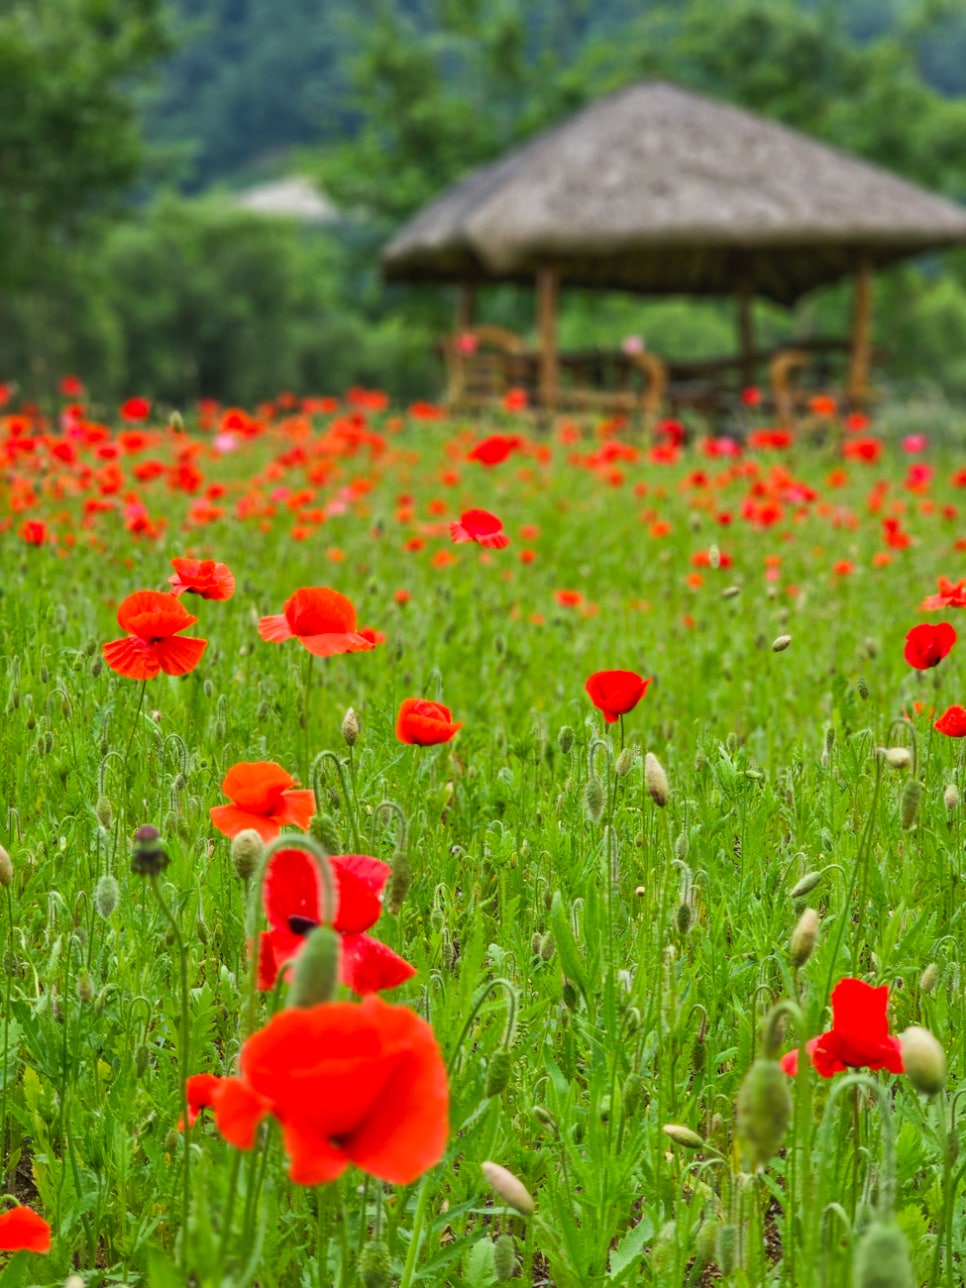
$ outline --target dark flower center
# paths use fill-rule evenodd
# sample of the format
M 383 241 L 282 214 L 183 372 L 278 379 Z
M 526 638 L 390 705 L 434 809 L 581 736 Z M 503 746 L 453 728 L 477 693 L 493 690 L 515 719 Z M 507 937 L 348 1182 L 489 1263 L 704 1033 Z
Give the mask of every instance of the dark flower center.
M 289 928 L 292 933 L 301 936 L 307 935 L 312 929 L 316 928 L 319 924 L 316 920 L 299 915 L 290 915 L 288 919 Z

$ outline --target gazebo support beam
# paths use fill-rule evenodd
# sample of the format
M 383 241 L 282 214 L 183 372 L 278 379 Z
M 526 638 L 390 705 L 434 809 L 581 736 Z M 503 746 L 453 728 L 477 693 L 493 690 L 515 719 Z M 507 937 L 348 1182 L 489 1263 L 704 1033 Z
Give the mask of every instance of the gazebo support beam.
M 755 385 L 755 346 L 752 287 L 746 279 L 739 284 L 737 295 L 737 314 L 739 350 L 741 362 L 741 379 L 743 388 L 749 388 Z
M 859 261 L 854 282 L 853 317 L 850 364 L 847 389 L 849 403 L 854 407 L 862 407 L 867 400 L 871 352 L 872 289 L 872 262 L 866 254 Z
M 557 326 L 557 306 L 559 287 L 559 274 L 556 268 L 545 267 L 538 272 L 536 285 L 537 291 L 537 325 L 539 345 L 539 402 L 544 409 L 551 410 L 556 406 L 558 395 Z
M 459 285 L 457 295 L 454 322 L 454 334 L 458 336 L 470 330 L 474 324 L 475 301 L 475 290 L 473 284 L 464 282 Z

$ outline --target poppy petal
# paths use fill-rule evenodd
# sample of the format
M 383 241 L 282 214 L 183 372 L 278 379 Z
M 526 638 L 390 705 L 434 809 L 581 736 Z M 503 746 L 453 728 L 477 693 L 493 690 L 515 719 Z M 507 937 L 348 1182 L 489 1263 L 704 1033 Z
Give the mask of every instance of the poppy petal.
M 455 521 L 450 523 L 450 532 L 453 542 L 458 543 L 464 543 L 473 541 L 473 535 L 460 523 Z
M 260 1094 L 239 1078 L 223 1078 L 212 1100 L 218 1130 L 226 1140 L 237 1148 L 245 1150 L 252 1148 L 255 1142 L 258 1125 L 274 1106 L 272 1100 Z
M 198 619 L 191 615 L 176 596 L 156 591 L 143 590 L 132 593 L 124 599 L 118 609 L 117 620 L 122 630 L 146 639 L 153 639 L 170 636 L 196 623 Z
M 245 809 L 268 816 L 274 814 L 280 802 L 283 793 L 294 786 L 296 781 L 283 767 L 275 762 L 258 761 L 254 762 L 239 762 L 230 768 L 222 781 L 222 791 L 234 803 Z
M 315 861 L 307 851 L 293 848 L 280 850 L 271 856 L 266 869 L 263 887 L 263 900 L 267 920 L 274 929 L 290 933 L 289 917 L 294 916 L 316 922 L 321 921 L 321 884 Z
M 288 1176 L 294 1183 L 302 1185 L 315 1185 L 327 1183 L 338 1178 L 349 1166 L 349 1158 L 321 1131 L 313 1130 L 313 1124 L 299 1120 L 284 1123 L 282 1128 L 283 1142 L 289 1158 Z
M 161 669 L 168 675 L 177 676 L 189 673 L 198 665 L 207 646 L 207 640 L 198 638 L 179 636 L 164 640 L 153 646 Z
M 48 1253 L 51 1245 L 51 1229 L 47 1222 L 29 1207 L 18 1206 L 0 1215 L 0 1251 L 26 1251 L 38 1253 Z
M 490 535 L 484 534 L 477 538 L 479 544 L 485 548 L 498 550 L 506 548 L 510 543 L 510 538 L 503 533 L 497 533 Z
M 266 843 L 275 839 L 281 831 L 280 825 L 274 819 L 250 812 L 232 804 L 213 807 L 209 811 L 213 825 L 224 834 L 233 838 L 240 832 L 248 828 L 255 829 Z
M 271 642 L 283 642 L 293 637 L 293 632 L 284 614 L 261 617 L 258 626 L 259 634 L 264 641 Z
M 345 653 L 370 650 L 376 645 L 359 633 L 338 633 L 307 636 L 299 635 L 299 641 L 312 655 L 323 657 Z
M 277 823 L 288 823 L 304 830 L 308 828 L 311 819 L 316 809 L 315 793 L 310 789 L 300 789 L 293 791 L 287 791 L 283 793 L 278 806 L 273 813 L 273 817 Z
M 186 1088 L 188 1104 L 188 1117 L 189 1125 L 193 1125 L 202 1109 L 212 1106 L 214 1095 L 223 1080 L 215 1074 L 203 1073 L 190 1076 L 186 1081 Z M 183 1130 L 183 1124 L 179 1121 L 179 1129 Z
M 108 665 L 116 672 L 126 678 L 141 680 L 151 679 L 158 675 L 161 669 L 152 646 L 145 644 L 142 640 L 127 636 L 122 639 L 103 644 L 102 653 Z
M 341 974 L 343 983 L 355 993 L 362 996 L 397 987 L 416 973 L 415 968 L 382 942 L 366 934 L 342 934 Z

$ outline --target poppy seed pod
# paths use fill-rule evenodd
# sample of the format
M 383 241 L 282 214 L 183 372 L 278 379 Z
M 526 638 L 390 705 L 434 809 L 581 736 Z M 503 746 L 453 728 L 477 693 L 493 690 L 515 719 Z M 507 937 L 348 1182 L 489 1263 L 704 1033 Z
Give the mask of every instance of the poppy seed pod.
M 649 752 L 645 755 L 644 774 L 645 785 L 652 799 L 657 806 L 662 807 L 666 806 L 670 795 L 669 785 L 666 773 L 660 762 L 653 753 Z
M 117 881 L 112 875 L 106 874 L 99 879 L 95 888 L 94 899 L 95 908 L 100 916 L 105 919 L 109 918 L 117 906 L 119 899 L 119 886 Z
M 730 1277 L 737 1265 L 738 1235 L 738 1228 L 730 1223 L 719 1227 L 717 1233 L 715 1259 L 718 1266 L 725 1278 Z
M 384 1241 L 376 1240 L 366 1244 L 359 1261 L 359 1275 L 364 1288 L 388 1288 L 392 1281 L 392 1270 L 391 1259 L 388 1247 Z
M 509 1170 L 492 1161 L 484 1161 L 481 1166 L 485 1178 L 497 1195 L 506 1204 L 522 1216 L 531 1216 L 535 1210 L 534 1200 L 523 1183 Z
M 595 774 L 591 774 L 586 781 L 584 789 L 584 806 L 587 817 L 593 823 L 598 823 L 602 816 L 604 805 L 604 791 L 600 780 Z
M 341 940 L 339 934 L 329 926 L 317 926 L 309 933 L 295 959 L 291 986 L 287 1002 L 289 1008 L 308 1008 L 333 999 L 339 980 L 341 961 Z
M 866 1229 L 857 1246 L 853 1266 L 853 1288 L 913 1288 L 914 1280 L 906 1237 L 895 1224 L 875 1221 Z
M 12 884 L 14 868 L 10 856 L 6 849 L 0 844 L 0 886 L 7 888 Z
M 244 882 L 250 879 L 257 869 L 265 848 L 260 835 L 255 829 L 247 828 L 238 833 L 232 840 L 231 849 L 231 859 L 237 877 Z
M 169 856 L 160 844 L 160 834 L 156 828 L 151 825 L 143 825 L 134 833 L 131 869 L 135 875 L 157 876 L 165 869 L 170 861 Z
M 737 1132 L 754 1169 L 761 1167 L 776 1153 L 786 1133 L 791 1117 L 792 1105 L 787 1078 L 777 1060 L 759 1059 L 753 1063 L 739 1089 L 736 1104 L 737 1116 L 736 1120 Z
M 900 819 L 903 829 L 910 830 L 916 826 L 923 790 L 922 783 L 916 779 L 908 779 L 905 784 L 900 801 Z
M 960 803 L 960 791 L 956 784 L 950 784 L 944 789 L 943 798 L 945 809 L 950 812 L 958 807 Z
M 817 911 L 812 908 L 806 908 L 802 914 L 791 936 L 789 947 L 789 957 L 792 965 L 796 970 L 805 965 L 816 945 L 819 931 L 819 919 Z
M 358 738 L 360 729 L 358 719 L 353 708 L 349 707 L 342 721 L 341 731 L 345 742 L 350 748 L 354 746 Z
M 792 641 L 792 635 L 784 634 L 777 637 L 773 642 L 771 646 L 772 651 L 777 653 L 784 651 L 789 647 Z
M 512 1235 L 505 1233 L 495 1239 L 493 1253 L 493 1267 L 498 1282 L 507 1282 L 515 1276 L 517 1267 L 516 1246 Z
M 947 1070 L 945 1053 L 941 1045 L 931 1032 L 919 1026 L 911 1026 L 899 1035 L 899 1040 L 905 1072 L 915 1089 L 924 1095 L 929 1097 L 939 1094 L 945 1085 Z
M 563 725 L 558 734 L 558 745 L 561 752 L 565 755 L 569 754 L 573 746 L 575 738 L 575 734 L 573 728 L 568 725 Z
M 939 970 L 936 962 L 930 962 L 924 969 L 920 977 L 919 984 L 920 991 L 927 996 L 932 994 L 938 981 L 939 975 Z

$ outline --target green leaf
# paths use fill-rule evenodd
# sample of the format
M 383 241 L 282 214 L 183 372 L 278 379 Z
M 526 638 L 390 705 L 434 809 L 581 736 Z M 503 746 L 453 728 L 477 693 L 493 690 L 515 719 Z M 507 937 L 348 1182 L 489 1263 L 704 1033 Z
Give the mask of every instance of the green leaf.
M 496 1281 L 493 1263 L 493 1242 L 488 1236 L 477 1241 L 470 1249 L 465 1259 L 463 1269 L 463 1277 L 466 1288 L 490 1288 Z
M 574 939 L 568 915 L 559 891 L 554 894 L 551 908 L 550 921 L 554 941 L 564 974 L 576 984 L 587 1000 L 587 985 L 584 965 Z
M 654 1225 L 649 1215 L 645 1211 L 640 1221 L 627 1232 L 610 1254 L 609 1275 L 611 1282 L 619 1283 L 627 1269 L 641 1257 L 644 1246 L 654 1235 Z
M 11 1259 L 0 1276 L 0 1288 L 24 1288 L 27 1283 L 28 1275 L 29 1252 L 17 1252 Z

